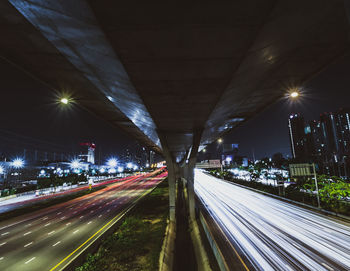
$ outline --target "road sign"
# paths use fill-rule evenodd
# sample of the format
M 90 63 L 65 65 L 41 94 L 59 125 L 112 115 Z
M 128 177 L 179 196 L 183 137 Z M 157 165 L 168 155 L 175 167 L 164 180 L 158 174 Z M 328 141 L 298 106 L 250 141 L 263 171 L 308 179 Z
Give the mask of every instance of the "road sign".
M 293 177 L 311 176 L 315 175 L 314 174 L 313 165 L 311 164 L 306 163 L 303 163 L 299 164 L 290 164 L 289 166 L 290 172 L 290 176 Z
M 206 162 L 198 163 L 196 164 L 196 168 L 221 168 L 221 163 L 219 159 L 215 160 L 210 160 Z
M 291 164 L 289 165 L 290 171 L 290 177 L 304 177 L 313 176 L 314 178 L 316 190 L 317 195 L 318 207 L 321 208 L 319 194 L 318 185 L 315 167 L 315 163 L 311 164 L 303 163 L 305 164 Z

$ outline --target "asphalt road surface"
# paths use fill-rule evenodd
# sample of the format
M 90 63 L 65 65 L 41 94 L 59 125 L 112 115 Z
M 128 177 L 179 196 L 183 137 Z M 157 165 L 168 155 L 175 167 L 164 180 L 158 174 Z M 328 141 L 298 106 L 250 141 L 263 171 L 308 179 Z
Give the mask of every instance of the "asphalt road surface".
M 308 210 L 252 191 L 221 180 L 206 174 L 199 170 L 195 171 L 195 192 L 207 210 L 221 228 L 232 249 L 232 255 L 241 255 L 240 259 L 246 270 L 313 270 L 317 271 L 344 270 L 350 270 L 350 225 L 345 223 Z
M 162 180 L 166 177 L 166 173 L 160 173 L 158 171 L 150 174 L 134 176 L 112 184 L 103 189 L 79 198 L 74 199 L 67 202 L 55 205 L 29 214 L 5 221 L 0 222 L 0 271 L 30 271 L 60 270 L 63 268 L 88 246 L 98 238 L 111 226 L 112 226 L 133 203 L 152 189 Z

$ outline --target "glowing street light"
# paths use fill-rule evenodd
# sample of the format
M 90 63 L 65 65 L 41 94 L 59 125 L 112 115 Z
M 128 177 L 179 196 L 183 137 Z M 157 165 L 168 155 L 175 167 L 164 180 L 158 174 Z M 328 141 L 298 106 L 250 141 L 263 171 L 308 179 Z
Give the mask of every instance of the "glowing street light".
M 18 169 L 23 167 L 24 165 L 24 160 L 20 158 L 16 158 L 16 159 L 12 161 L 12 165 L 13 167 Z
M 118 172 L 120 173 L 124 171 L 124 168 L 122 167 L 118 167 Z
M 217 141 L 220 145 L 223 141 L 220 137 Z
M 298 97 L 299 97 L 300 94 L 298 93 L 300 92 L 294 91 L 290 93 L 290 97 L 294 99 Z
M 60 101 L 61 103 L 67 105 L 69 102 L 68 98 L 61 98 Z
M 5 171 L 3 167 L 1 165 L 0 167 L 0 174 L 4 174 Z
M 73 159 L 70 163 L 70 167 L 73 169 L 79 169 L 81 165 L 80 164 L 80 160 L 78 159 Z
M 112 158 L 108 160 L 107 163 L 108 167 L 113 168 L 115 168 L 117 166 L 118 162 L 115 158 Z
M 127 168 L 132 168 L 133 166 L 134 165 L 130 162 L 128 163 L 127 164 Z

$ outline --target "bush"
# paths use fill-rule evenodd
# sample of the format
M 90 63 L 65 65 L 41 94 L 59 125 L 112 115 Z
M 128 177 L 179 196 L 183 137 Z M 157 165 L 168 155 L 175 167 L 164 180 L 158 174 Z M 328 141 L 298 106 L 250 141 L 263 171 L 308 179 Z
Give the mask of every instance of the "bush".
M 70 175 L 59 177 L 56 175 L 52 175 L 51 177 L 47 178 L 39 178 L 38 181 L 37 186 L 39 189 L 46 188 L 53 186 L 54 187 L 61 186 L 65 183 L 78 184 L 76 183 L 83 182 L 87 182 L 87 177 L 84 175 L 70 174 Z

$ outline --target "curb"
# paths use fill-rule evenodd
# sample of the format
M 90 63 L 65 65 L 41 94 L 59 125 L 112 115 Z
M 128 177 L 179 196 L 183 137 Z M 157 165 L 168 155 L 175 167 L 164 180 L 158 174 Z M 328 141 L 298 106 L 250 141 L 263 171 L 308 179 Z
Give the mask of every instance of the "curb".
M 174 255 L 176 231 L 176 225 L 174 222 L 170 222 L 168 218 L 167 223 L 167 225 L 165 234 L 159 259 L 159 271 L 173 271 Z

